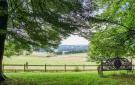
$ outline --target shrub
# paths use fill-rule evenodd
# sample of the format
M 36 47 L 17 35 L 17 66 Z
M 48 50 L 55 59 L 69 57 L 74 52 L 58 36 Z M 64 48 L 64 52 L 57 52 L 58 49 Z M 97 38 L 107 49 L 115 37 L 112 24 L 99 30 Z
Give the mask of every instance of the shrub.
M 74 69 L 75 72 L 79 72 L 80 70 L 78 66 Z

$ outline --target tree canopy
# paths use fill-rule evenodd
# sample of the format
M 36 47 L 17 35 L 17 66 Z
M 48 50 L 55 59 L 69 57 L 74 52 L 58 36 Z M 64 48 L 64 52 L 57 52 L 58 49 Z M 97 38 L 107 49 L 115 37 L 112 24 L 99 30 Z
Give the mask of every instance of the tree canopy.
M 74 23 L 73 22 L 69 17 L 69 14 L 76 11 L 76 10 L 80 10 L 81 6 L 81 2 L 77 0 L 8 0 L 8 29 L 4 31 L 2 30 L 1 29 L 1 33 L 6 32 L 7 34 L 6 43 L 6 47 L 4 48 L 8 51 L 5 51 L 5 54 L 9 55 L 10 54 L 15 54 L 12 52 L 20 51 L 18 50 L 24 49 L 28 50 L 33 46 L 45 47 L 45 48 L 49 47 L 49 48 L 57 46 L 60 42 L 62 38 L 66 37 L 71 33 L 76 30 L 78 29 L 76 28 L 81 26 Z M 14 44 L 12 47 L 11 43 Z M 19 49 L 18 47 L 19 45 Z
M 93 34 L 93 35 L 90 40 L 89 51 L 88 53 L 92 59 L 99 60 L 104 58 L 115 57 L 123 57 L 134 56 L 135 48 L 134 50 L 135 43 L 134 45 L 135 37 L 135 33 L 134 29 L 135 25 L 135 20 L 133 20 L 135 16 L 134 17 L 135 13 L 134 11 L 135 9 L 134 4 L 135 6 L 134 0 L 104 0 L 100 1 L 101 0 L 97 1 L 98 5 L 100 8 L 100 13 L 96 15 L 99 20 L 100 18 L 102 22 L 97 25 L 101 24 L 99 25 L 101 26 L 93 31 L 95 31 Z
M 78 24 L 74 19 L 74 17 L 72 20 L 72 15 L 76 13 L 75 12 L 76 10 L 80 10 L 82 1 L 78 0 L 0 0 L 0 81 L 1 81 L 5 80 L 5 76 L 3 74 L 2 65 L 3 55 L 5 50 L 5 54 L 8 56 L 11 54 L 16 54 L 13 52 L 18 52 L 22 50 L 22 49 L 26 49 L 28 50 L 32 48 L 30 47 L 36 46 L 49 48 L 57 46 L 62 38 L 67 36 L 74 31 L 78 29 L 76 28 L 83 26 L 82 24 Z
M 130 54 L 129 52 L 125 52 L 125 50 L 129 49 L 129 47 L 131 47 L 130 52 L 133 51 L 134 39 L 134 22 L 135 24 L 134 15 L 134 9 L 135 9 L 134 5 L 134 0 L 121 0 L 123 1 L 115 0 L 111 1 L 105 0 L 82 0 L 84 1 L 78 0 L 37 0 L 8 0 L 8 29 L 5 31 L 7 32 L 6 45 L 8 47 L 5 47 L 6 50 L 11 48 L 16 50 L 12 51 L 12 50 L 5 52 L 6 54 L 11 53 L 12 55 L 14 51 L 20 51 L 21 49 L 25 49 L 30 50 L 31 46 L 49 47 L 49 48 L 57 46 L 62 38 L 66 37 L 70 34 L 74 33 L 74 32 L 88 39 L 92 34 L 92 39 L 90 45 L 91 52 L 89 53 L 91 54 L 93 49 L 94 54 L 96 52 L 100 50 L 99 54 L 100 53 L 102 53 L 102 56 L 112 56 L 116 55 L 116 50 L 121 52 L 117 52 L 120 56 L 124 56 L 126 54 Z M 109 48 L 112 48 L 110 53 L 107 52 Z M 99 47 L 103 47 L 102 51 Z M 8 44 L 12 44 L 15 43 L 13 46 Z M 93 31 L 97 31 L 94 34 Z M 20 45 L 19 49 L 17 46 Z M 3 33 L 3 30 L 0 31 Z

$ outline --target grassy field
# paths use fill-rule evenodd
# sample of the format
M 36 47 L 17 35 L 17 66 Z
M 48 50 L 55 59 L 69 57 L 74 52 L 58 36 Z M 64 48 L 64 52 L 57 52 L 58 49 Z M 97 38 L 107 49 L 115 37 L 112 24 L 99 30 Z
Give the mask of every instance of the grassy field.
M 42 70 L 44 71 L 45 66 L 44 68 L 45 63 L 47 65 L 64 65 L 62 66 L 46 66 L 46 70 L 48 71 L 51 70 L 55 71 L 58 70 L 56 71 L 61 70 L 65 70 L 65 64 L 68 65 L 93 65 L 91 64 L 95 65 L 97 63 L 88 61 L 88 57 L 86 53 L 71 54 L 63 55 L 57 55 L 51 54 L 47 55 L 47 53 L 34 53 L 34 54 L 26 56 L 23 55 L 19 56 L 13 56 L 9 58 L 5 57 L 4 58 L 4 64 L 20 64 L 23 66 L 4 66 L 4 71 L 8 71 L 5 69 L 11 70 L 9 71 L 13 70 L 13 71 L 17 69 L 22 70 L 23 72 L 24 68 L 24 65 L 27 61 L 29 65 L 44 65 L 42 66 L 30 66 L 28 67 L 30 71 L 31 70 Z M 77 69 L 78 70 L 83 70 L 83 66 L 66 66 L 66 70 L 73 70 L 73 71 Z M 85 66 L 85 70 L 94 69 L 98 68 L 97 67 L 93 67 Z M 51 57 L 46 57 L 49 56 Z
M 41 53 L 43 54 L 37 53 L 34 54 L 26 56 L 23 55 L 19 56 L 11 56 L 10 58 L 4 57 L 4 64 L 25 64 L 27 62 L 30 64 L 42 65 L 46 64 L 51 65 L 63 65 L 67 64 L 70 65 L 74 65 L 78 64 L 76 65 L 82 64 L 80 65 L 87 64 L 85 65 L 90 64 L 97 64 L 93 62 L 89 62 L 88 60 L 88 57 L 86 53 L 73 54 L 63 55 L 48 55 L 52 57 L 45 57 L 48 56 L 46 53 Z
M 5 73 L 6 75 L 10 80 L 6 81 L 7 85 L 135 85 L 135 74 L 128 74 L 124 71 L 114 72 L 105 72 L 105 76 L 103 77 L 98 76 L 97 72 L 96 71 L 93 71 L 89 72 L 51 72 L 53 73 L 49 72 L 25 72 L 9 73 Z M 32 54 L 34 55 L 24 56 L 13 56 L 10 58 L 4 58 L 4 64 L 23 64 L 27 62 L 30 64 L 42 65 L 46 64 L 51 65 L 58 65 L 62 64 L 62 65 L 66 64 L 70 65 L 77 64 L 77 65 L 82 64 L 80 65 L 85 64 L 90 65 L 94 64 L 95 65 L 97 63 L 93 62 L 89 62 L 88 60 L 88 56 L 85 54 L 79 54 L 61 55 L 51 55 L 51 57 L 45 57 L 48 55 L 42 54 Z M 1 85 L 3 85 L 4 84 L 0 84 Z
M 24 65 L 27 61 L 29 65 L 46 65 L 44 64 L 49 65 L 64 65 L 64 66 L 47 66 L 47 69 L 48 71 L 51 70 L 55 71 L 58 70 L 56 71 L 61 70 L 65 70 L 65 65 L 65 64 L 68 65 L 95 65 L 98 63 L 88 61 L 88 57 L 86 53 L 70 54 L 62 55 L 58 55 L 43 53 L 34 53 L 31 55 L 23 56 L 25 55 L 17 56 L 13 56 L 9 58 L 5 57 L 4 58 L 4 64 L 21 64 L 22 66 L 4 66 L 4 69 L 12 70 L 14 71 L 15 69 L 15 72 L 17 68 L 18 69 L 22 71 L 24 70 L 24 66 L 22 65 Z M 79 70 L 83 70 L 83 66 L 67 66 L 66 69 L 69 70 L 75 71 L 76 69 Z M 43 66 L 29 66 L 29 68 L 28 66 L 29 70 L 44 70 L 45 67 Z M 85 66 L 85 70 L 96 70 L 97 68 L 96 66 L 92 67 L 88 66 Z M 134 61 L 133 59 L 133 64 L 135 64 L 135 61 L 134 63 L 135 59 Z
M 97 72 L 65 72 L 57 73 L 59 72 L 55 73 L 56 72 L 52 73 L 42 73 L 36 72 L 38 73 L 34 72 L 36 73 L 27 72 L 23 73 L 24 72 L 20 73 L 6 73 L 7 76 L 11 79 L 13 79 L 7 82 L 11 84 L 7 84 L 10 85 L 135 85 L 135 76 L 134 74 L 130 75 L 131 74 L 126 74 L 126 72 L 115 72 L 115 74 L 114 76 L 114 72 L 105 72 L 105 76 L 103 77 L 98 76 Z

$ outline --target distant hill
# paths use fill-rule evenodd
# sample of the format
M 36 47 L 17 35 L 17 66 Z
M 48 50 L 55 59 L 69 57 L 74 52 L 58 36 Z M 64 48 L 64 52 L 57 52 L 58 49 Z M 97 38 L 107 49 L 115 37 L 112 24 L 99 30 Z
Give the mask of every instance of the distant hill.
M 88 45 L 59 45 L 57 49 L 55 49 L 55 52 L 58 53 L 66 52 L 67 53 L 79 53 L 86 52 L 88 48 Z
M 89 45 L 59 45 L 57 48 L 52 50 L 52 51 L 48 49 L 44 48 L 38 48 L 34 49 L 34 51 L 43 52 L 47 51 L 54 52 L 57 54 L 70 53 L 82 53 L 87 52 L 88 46 Z

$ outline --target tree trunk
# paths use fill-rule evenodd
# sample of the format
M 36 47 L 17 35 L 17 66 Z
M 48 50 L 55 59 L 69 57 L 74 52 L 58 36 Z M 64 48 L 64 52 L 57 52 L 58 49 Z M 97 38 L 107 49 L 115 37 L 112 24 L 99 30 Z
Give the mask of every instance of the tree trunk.
M 4 81 L 5 79 L 5 77 L 3 73 L 2 64 L 3 57 L 4 51 L 4 46 L 6 35 L 7 28 L 8 16 L 8 7 L 7 0 L 0 0 L 0 81 Z

